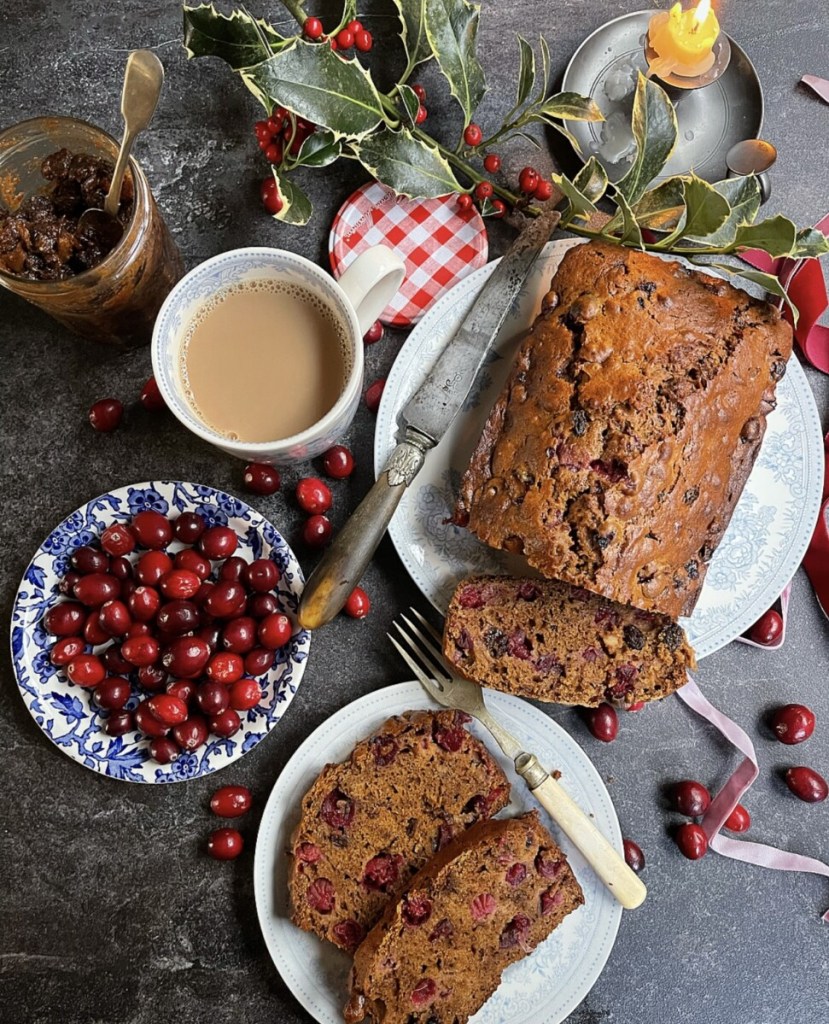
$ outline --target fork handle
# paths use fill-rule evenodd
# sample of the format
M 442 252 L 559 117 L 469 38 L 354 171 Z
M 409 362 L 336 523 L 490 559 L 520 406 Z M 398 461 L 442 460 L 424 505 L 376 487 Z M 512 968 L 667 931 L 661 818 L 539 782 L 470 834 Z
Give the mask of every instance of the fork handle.
M 596 874 L 623 907 L 627 909 L 634 909 L 642 904 L 647 894 L 646 887 L 593 822 L 571 798 L 555 779 L 546 772 L 533 754 L 522 754 L 515 761 L 516 770 L 524 779 L 533 795 L 577 848 Z

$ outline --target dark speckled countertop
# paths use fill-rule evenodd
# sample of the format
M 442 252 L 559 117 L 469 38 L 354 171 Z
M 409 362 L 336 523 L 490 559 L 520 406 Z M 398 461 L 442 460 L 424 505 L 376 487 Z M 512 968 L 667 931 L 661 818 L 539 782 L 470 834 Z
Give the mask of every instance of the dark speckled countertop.
M 408 676 L 384 637 L 395 612 L 421 599 L 386 539 L 364 578 L 375 607 L 367 621 L 339 620 L 316 636 L 303 684 L 276 733 L 220 779 L 250 785 L 258 808 L 244 824 L 249 848 L 233 865 L 210 861 L 200 850 L 212 822 L 206 806 L 217 779 L 170 787 L 136 787 L 98 777 L 61 755 L 39 732 L 18 695 L 7 653 L 2 656 L 0 867 L 0 1019 L 11 1024 L 252 1024 L 308 1021 L 266 954 L 256 919 L 251 874 L 256 819 L 272 784 L 296 746 L 331 713 L 362 694 Z M 646 850 L 649 898 L 642 910 L 625 915 L 608 965 L 587 999 L 570 1017 L 571 1024 L 825 1024 L 829 1019 L 829 933 L 818 917 L 829 905 L 829 881 L 812 876 L 766 872 L 712 854 L 694 865 L 681 859 L 668 834 L 663 790 L 669 781 L 692 776 L 716 786 L 735 765 L 735 754 L 675 698 L 623 721 L 620 738 L 607 747 L 592 740 L 573 711 L 553 707 L 549 713 L 581 742 L 608 783 L 624 832 Z M 189 267 L 222 250 L 245 244 L 276 244 L 323 262 L 329 224 L 339 204 L 362 179 L 360 169 L 346 161 L 308 179 L 317 213 L 305 231 L 273 224 L 260 210 L 256 185 L 265 168 L 250 129 L 260 109 L 227 69 L 216 62 L 188 63 L 180 44 L 180 7 L 171 0 L 5 0 L 0 6 L 0 127 L 46 112 L 78 115 L 120 134 L 117 106 L 124 60 L 132 47 L 152 47 L 164 62 L 168 80 L 155 121 L 136 151 Z M 6 622 L 20 575 L 43 536 L 69 511 L 110 487 L 162 477 L 201 481 L 241 493 L 241 465 L 197 440 L 172 420 L 130 409 L 126 427 L 111 435 L 94 435 L 85 419 L 91 402 L 108 394 L 134 398 L 151 370 L 148 349 L 126 356 L 86 345 L 20 300 L 2 291 L 0 298 L 2 491 L 0 597 Z M 745 726 L 756 742 L 763 769 L 747 800 L 754 822 L 750 837 L 829 860 L 829 805 L 801 805 L 777 781 L 775 768 L 804 761 L 829 774 L 829 632 L 802 571 L 795 577 L 790 635 L 782 652 L 768 654 L 733 644 L 702 662 L 698 681 L 711 700 Z M 765 133 L 780 149 L 770 209 L 810 224 L 826 211 L 828 108 L 797 84 L 802 73 L 829 75 L 829 32 L 825 0 L 722 0 L 722 21 L 756 63 L 767 94 Z M 480 53 L 492 86 L 479 115 L 492 124 L 512 102 L 512 31 L 548 37 L 558 75 L 581 39 L 604 21 L 640 7 L 634 0 L 484 0 Z M 811 705 L 818 717 L 818 731 L 804 748 L 784 748 L 760 733 L 758 722 L 764 708 L 794 699 Z M 359 469 L 338 491 L 335 527 L 366 491 L 372 476 L 372 417 L 362 408 L 349 434 Z M 252 501 L 291 539 L 300 519 L 283 494 Z M 396 332 L 368 350 L 368 380 L 385 375 L 404 337 Z M 394 9 L 388 1 L 371 5 L 379 46 Z M 829 396 L 826 377 L 807 369 L 824 420 Z M 250 8 L 280 18 L 276 0 Z M 513 172 L 529 160 L 529 153 L 509 157 Z M 507 230 L 500 225 L 492 249 L 499 252 Z

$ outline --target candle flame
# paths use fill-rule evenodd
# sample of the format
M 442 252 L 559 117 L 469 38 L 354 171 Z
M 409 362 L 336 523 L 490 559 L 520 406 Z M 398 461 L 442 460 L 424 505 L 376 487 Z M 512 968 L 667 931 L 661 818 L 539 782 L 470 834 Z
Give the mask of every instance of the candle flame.
M 701 0 L 694 12 L 694 21 L 698 26 L 703 24 L 709 15 L 711 8 L 711 0 Z

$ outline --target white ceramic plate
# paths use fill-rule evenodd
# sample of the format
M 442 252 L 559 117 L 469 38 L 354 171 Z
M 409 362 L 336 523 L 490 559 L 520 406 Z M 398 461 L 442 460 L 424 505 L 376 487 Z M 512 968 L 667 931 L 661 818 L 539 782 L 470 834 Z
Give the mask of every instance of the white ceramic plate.
M 289 923 L 286 851 L 303 796 L 326 763 L 346 759 L 356 742 L 368 736 L 388 717 L 408 710 L 435 707 L 418 682 L 397 684 L 365 696 L 334 714 L 306 739 L 287 764 L 270 795 L 260 825 L 254 861 L 254 887 L 259 920 L 271 958 L 294 996 L 320 1024 L 341 1024 L 351 958 L 341 951 Z M 586 904 L 565 919 L 560 928 L 524 960 L 509 967 L 500 988 L 472 1020 L 479 1024 L 560 1024 L 590 991 L 611 952 L 622 910 L 567 840 L 561 836 L 542 810 L 542 821 L 554 831 L 584 891 Z M 618 820 L 606 788 L 593 765 L 575 741 L 543 712 L 510 695 L 487 693 L 491 710 L 544 765 L 562 772 L 561 783 L 621 852 L 622 846 Z M 512 800 L 501 816 L 518 814 L 538 807 L 524 784 L 484 730 L 474 721 L 470 727 L 495 755 L 512 783 Z
M 104 775 L 129 782 L 162 783 L 185 781 L 220 770 L 254 748 L 280 720 L 301 681 L 310 645 L 309 631 L 296 628 L 291 640 L 277 652 L 275 664 L 260 680 L 264 692 L 260 704 L 241 714 L 242 726 L 230 739 L 211 735 L 203 747 L 162 766 L 149 757 L 149 740 L 136 731 L 112 738 L 103 731 L 104 715 L 91 700 L 91 692 L 70 682 L 62 669 L 57 669 L 48 658 L 53 641 L 40 623 L 47 608 L 64 599 L 57 590 L 74 548 L 97 541 L 105 528 L 113 523 L 129 521 L 139 510 L 151 508 L 172 518 L 184 511 L 197 511 L 209 525 L 230 525 L 238 535 L 236 555 L 249 561 L 261 557 L 273 559 L 282 571 L 276 592 L 283 609 L 293 618 L 304 586 L 303 574 L 290 547 L 272 525 L 246 503 L 233 496 L 204 485 L 163 481 L 134 484 L 102 495 L 81 507 L 55 527 L 35 554 L 22 579 L 12 611 L 11 632 L 12 661 L 22 697 L 34 719 L 46 736 L 73 760 Z M 126 707 L 135 708 L 139 695 L 134 691 Z M 168 548 L 173 552 L 185 546 L 174 540 Z
M 813 395 L 797 358 L 793 356 L 777 389 L 778 407 L 770 416 L 763 445 L 727 531 L 710 564 L 702 594 L 692 616 L 683 622 L 698 658 L 711 654 L 740 635 L 770 607 L 796 571 L 811 538 L 821 501 L 824 462 L 822 433 Z M 422 593 L 443 615 L 456 582 L 469 574 L 529 571 L 524 559 L 487 548 L 468 531 L 448 524 L 462 473 L 509 371 L 520 336 L 533 323 L 552 276 L 567 248 L 580 243 L 578 239 L 551 241 L 535 265 L 513 307 L 465 408 L 435 450 L 429 454 L 424 467 L 404 496 L 390 526 L 390 535 L 401 558 Z M 490 263 L 459 283 L 429 310 L 403 346 L 388 377 L 378 416 L 375 438 L 375 471 L 379 474 L 397 441 L 398 415 L 415 389 L 420 385 L 447 340 L 454 334 L 495 264 Z

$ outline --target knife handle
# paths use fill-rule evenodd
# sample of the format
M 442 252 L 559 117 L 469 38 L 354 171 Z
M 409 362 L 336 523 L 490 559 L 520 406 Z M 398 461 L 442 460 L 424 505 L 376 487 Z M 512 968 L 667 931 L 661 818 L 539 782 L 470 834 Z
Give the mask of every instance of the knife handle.
M 423 465 L 426 453 L 434 442 L 409 427 L 405 439 L 397 445 L 381 475 L 349 519 L 307 581 L 298 608 L 298 622 L 305 629 L 315 629 L 329 622 L 342 608 L 351 592 L 360 580 L 388 526 L 405 490 Z
M 533 795 L 577 848 L 599 878 L 624 908 L 634 909 L 642 904 L 647 894 L 646 887 L 594 823 L 572 799 L 553 777 L 546 772 L 533 754 L 522 754 L 515 760 L 516 770 L 524 779 Z

